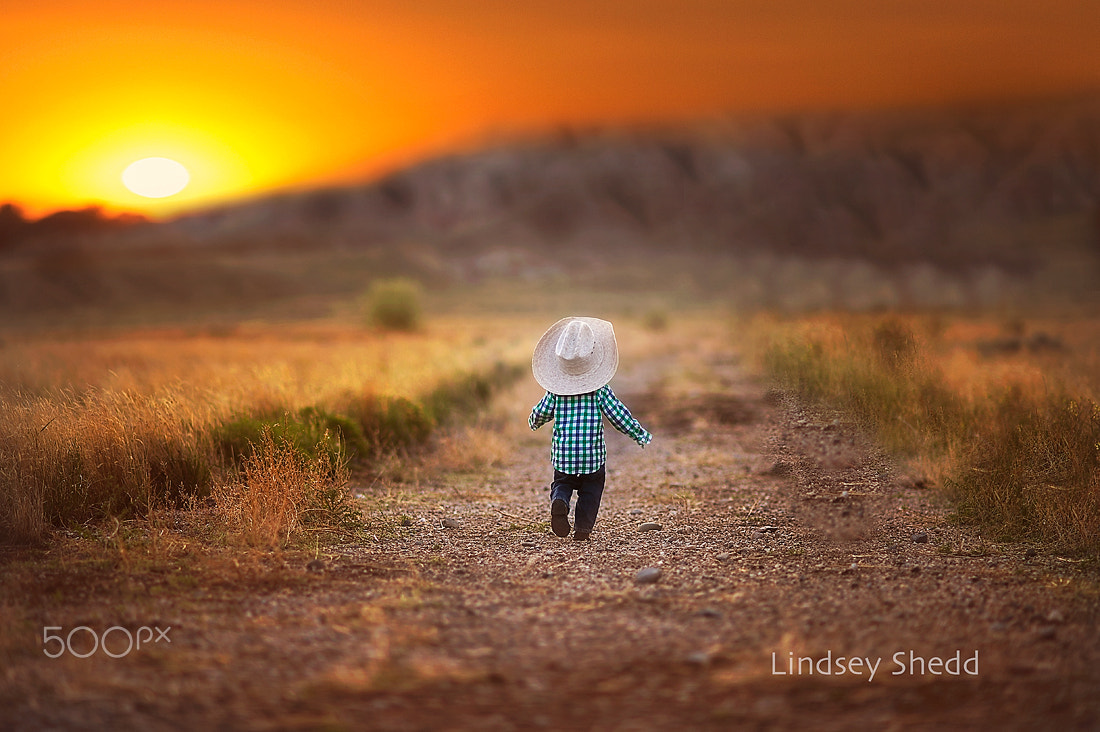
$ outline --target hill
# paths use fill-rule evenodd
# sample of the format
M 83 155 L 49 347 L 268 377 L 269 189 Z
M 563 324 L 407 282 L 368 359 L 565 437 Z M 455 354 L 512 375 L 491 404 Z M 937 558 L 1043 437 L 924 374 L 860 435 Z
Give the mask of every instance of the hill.
M 633 284 L 668 282 L 669 265 L 706 292 L 737 291 L 748 304 L 770 304 L 790 290 L 819 294 L 781 305 L 866 307 L 982 303 L 1015 298 L 1021 286 L 1074 293 L 1075 299 L 1091 292 L 1100 241 L 1100 95 L 1053 101 L 883 113 L 848 113 L 736 118 L 688 127 L 564 132 L 552 137 L 508 141 L 422 163 L 364 185 L 281 195 L 182 217 L 166 224 L 130 226 L 104 233 L 31 238 L 9 247 L 0 288 L 0 308 L 148 298 L 175 301 L 194 291 L 215 299 L 313 294 L 348 295 L 377 274 L 404 273 L 440 285 L 499 276 L 530 279 L 583 271 L 603 278 L 611 265 Z

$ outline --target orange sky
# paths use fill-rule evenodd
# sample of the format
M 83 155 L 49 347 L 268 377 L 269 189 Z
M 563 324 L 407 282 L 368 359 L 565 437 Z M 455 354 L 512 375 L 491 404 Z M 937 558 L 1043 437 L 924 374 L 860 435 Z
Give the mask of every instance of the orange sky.
M 0 201 L 16 201 L 34 216 L 56 208 L 96 204 L 158 216 L 266 191 L 363 180 L 391 165 L 496 134 L 575 124 L 693 119 L 742 110 L 891 106 L 1100 88 L 1100 3 L 1093 0 L 246 0 L 4 0 L 0 37 Z M 170 199 L 142 199 L 122 187 L 120 173 L 131 161 L 152 155 L 177 159 L 191 171 L 191 186 Z

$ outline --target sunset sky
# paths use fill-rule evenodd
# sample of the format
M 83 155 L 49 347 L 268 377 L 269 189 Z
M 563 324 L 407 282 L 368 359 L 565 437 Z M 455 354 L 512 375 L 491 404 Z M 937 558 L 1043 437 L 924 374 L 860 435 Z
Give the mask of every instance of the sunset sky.
M 573 125 L 692 120 L 739 111 L 900 106 L 1100 89 L 1100 2 L 1089 0 L 401 0 L 4 0 L 0 36 L 0 200 L 16 202 L 30 215 L 94 204 L 157 216 L 272 191 L 362 180 L 403 162 L 501 135 Z M 120 177 L 130 162 L 159 156 L 183 163 L 191 178 L 182 192 L 162 198 L 145 198 L 127 190 Z

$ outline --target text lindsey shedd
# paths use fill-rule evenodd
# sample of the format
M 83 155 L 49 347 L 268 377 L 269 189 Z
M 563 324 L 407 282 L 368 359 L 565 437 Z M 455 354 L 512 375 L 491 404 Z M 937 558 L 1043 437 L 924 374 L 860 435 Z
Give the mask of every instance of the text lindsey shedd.
M 923 656 L 912 650 L 904 650 L 893 653 L 887 666 L 882 667 L 884 657 L 836 656 L 830 651 L 819 657 L 798 657 L 791 651 L 785 655 L 772 652 L 772 676 L 866 676 L 868 682 L 873 681 L 881 669 L 883 675 L 900 676 L 906 675 L 919 676 L 931 675 L 942 676 L 977 676 L 979 672 L 979 654 L 978 649 L 967 655 L 960 649 L 950 656 Z

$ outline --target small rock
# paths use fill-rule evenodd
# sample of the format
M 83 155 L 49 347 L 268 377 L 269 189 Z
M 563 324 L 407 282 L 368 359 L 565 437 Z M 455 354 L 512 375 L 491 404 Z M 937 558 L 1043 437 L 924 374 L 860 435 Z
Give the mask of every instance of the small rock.
M 636 584 L 652 584 L 657 582 L 661 576 L 662 570 L 657 567 L 648 567 L 638 571 L 633 578 Z
M 719 554 L 715 557 L 717 561 L 724 562 L 729 560 L 731 555 L 727 551 Z
M 641 532 L 650 531 L 662 531 L 662 525 L 658 523 L 654 522 L 647 522 L 641 524 L 637 530 Z
M 911 538 L 913 543 L 928 543 L 929 539 L 929 536 L 927 532 L 920 532 L 913 534 Z
M 710 657 L 708 653 L 701 651 L 690 654 L 687 656 L 686 660 L 689 664 L 702 667 L 708 665 L 710 661 Z
M 314 572 L 319 572 L 324 571 L 326 565 L 324 561 L 319 559 L 315 559 L 310 561 L 306 566 L 307 571 Z
M 1028 558 L 1032 558 L 1036 556 L 1038 552 L 1034 547 L 1029 547 L 1025 552 L 1025 556 Z
M 909 571 L 913 574 L 919 574 L 921 571 L 921 567 L 919 566 L 913 566 Z
M 715 608 L 711 607 L 707 607 L 700 610 L 697 614 L 702 617 L 711 618 L 721 618 L 721 612 Z
M 643 512 L 643 510 L 639 508 L 633 508 L 628 511 L 629 515 L 641 515 Z
M 1065 622 L 1065 615 L 1060 609 L 1052 609 L 1046 618 L 1047 622 L 1055 624 L 1061 624 Z
M 460 523 L 457 519 L 448 517 L 443 519 L 441 523 L 444 528 L 448 528 L 453 529 L 459 528 Z
M 995 622 L 991 624 L 990 629 L 995 632 L 1003 632 L 1008 630 L 1008 624 L 1003 622 Z
M 1039 629 L 1036 634 L 1038 639 L 1043 640 L 1053 640 L 1056 635 L 1056 628 L 1053 626 L 1046 626 Z
M 753 532 L 752 537 L 753 539 L 757 539 L 757 540 L 765 538 L 764 537 L 764 533 L 758 530 Z

